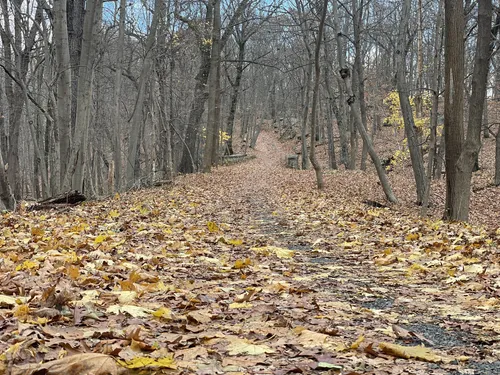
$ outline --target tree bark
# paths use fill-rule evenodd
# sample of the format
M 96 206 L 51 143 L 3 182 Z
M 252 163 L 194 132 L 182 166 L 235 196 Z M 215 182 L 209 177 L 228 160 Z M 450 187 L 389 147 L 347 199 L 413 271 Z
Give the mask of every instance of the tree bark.
M 148 35 L 145 42 L 145 55 L 139 80 L 139 87 L 134 110 L 131 120 L 131 129 L 129 137 L 126 174 L 126 185 L 129 189 L 134 186 L 138 177 L 138 170 L 137 165 L 139 153 L 140 137 L 143 121 L 143 110 L 146 86 L 152 66 L 152 51 L 156 35 L 157 28 L 159 23 L 161 4 L 162 0 L 155 0 L 152 22 Z
M 230 155 L 234 154 L 233 147 L 234 120 L 239 96 L 240 88 L 243 72 L 243 62 L 245 55 L 245 46 L 247 41 L 243 27 L 241 34 L 241 36 L 237 37 L 238 53 L 238 59 L 236 69 L 236 75 L 235 80 L 232 86 L 233 91 L 231 96 L 229 113 L 227 123 L 227 131 L 229 138 L 227 142 L 228 154 Z
M 126 0 L 120 0 L 119 11 L 119 24 L 117 45 L 116 66 L 113 91 L 113 113 L 112 117 L 113 125 L 113 145 L 114 181 L 113 188 L 115 192 L 121 191 L 122 167 L 121 157 L 122 149 L 122 144 L 121 140 L 122 134 L 121 120 L 120 103 L 123 61 L 123 55 L 125 35 Z
M 500 129 L 498 129 L 495 138 L 495 169 L 494 182 L 495 186 L 500 186 Z
M 330 54 L 328 53 L 326 36 L 325 34 L 324 39 L 325 71 L 325 85 L 328 93 L 329 105 L 328 112 L 332 111 L 336 118 L 340 137 L 340 164 L 343 164 L 347 168 L 349 161 L 349 146 L 347 134 L 347 119 L 345 115 L 345 101 L 340 100 L 341 109 L 337 104 L 336 100 L 333 95 L 331 84 L 329 78 L 330 74 L 329 70 L 332 63 L 331 59 L 329 58 Z M 333 125 L 331 119 L 327 128 L 329 143 L 333 144 L 329 148 L 334 153 Z M 337 75 L 339 92 L 343 92 L 342 82 Z M 335 168 L 333 168 L 333 163 L 331 162 L 335 159 L 335 155 L 333 153 L 333 160 L 330 156 L 330 167 L 334 169 L 338 169 L 335 160 Z
M 445 52 L 445 82 L 446 86 L 445 99 L 446 170 L 447 174 L 446 206 L 444 215 L 446 219 L 458 221 L 467 221 L 469 214 L 471 183 L 473 167 L 481 146 L 481 135 L 483 108 L 487 85 L 487 78 L 492 45 L 491 38 L 492 0 L 478 0 L 478 22 L 477 43 L 472 80 L 472 93 L 469 105 L 469 118 L 465 143 L 462 129 L 464 62 L 464 11 L 462 1 L 445 0 L 446 33 Z
M 417 204 L 422 204 L 426 189 L 424 164 L 421 150 L 418 138 L 412 110 L 409 99 L 409 92 L 406 80 L 406 31 L 408 26 L 410 15 L 411 0 L 404 0 L 402 16 L 399 29 L 398 63 L 397 76 L 397 84 L 404 124 L 405 131 L 409 149 L 416 186 L 417 196 Z
M 95 28 L 94 24 L 99 8 L 101 10 L 102 0 L 87 0 L 87 7 L 84 21 L 83 36 L 78 74 L 77 106 L 74 135 L 74 139 L 61 190 L 65 191 L 70 190 L 70 185 L 75 190 L 83 191 L 84 167 L 86 146 L 85 141 L 87 136 L 90 119 L 91 96 L 93 73 L 93 62 L 95 54 Z
M 348 68 L 342 68 L 340 72 L 341 76 L 345 83 L 348 96 L 348 103 L 351 108 L 351 113 L 353 116 L 355 124 L 363 140 L 367 146 L 367 150 L 373 162 L 378 174 L 379 179 L 387 199 L 393 203 L 397 203 L 397 199 L 393 193 L 385 171 L 369 137 L 366 130 L 363 126 L 360 111 L 359 104 L 353 92 L 351 83 L 350 72 Z
M 0 154 L 0 211 L 5 210 L 15 210 L 15 200 L 8 182 L 7 174 L 5 168 L 1 152 Z
M 210 63 L 210 71 L 208 81 L 208 110 L 205 145 L 203 163 L 203 172 L 210 172 L 212 166 L 215 162 L 214 153 L 217 147 L 217 139 L 219 135 L 219 112 L 217 108 L 219 102 L 218 97 L 220 94 L 220 78 L 219 74 L 220 62 L 220 34 L 221 22 L 220 7 L 221 5 L 220 0 L 209 0 L 213 1 L 214 19 L 212 30 L 212 45 Z
M 183 152 L 179 169 L 180 173 L 195 173 L 197 166 L 198 155 L 197 148 L 197 142 L 199 130 L 199 126 L 204 110 L 205 103 L 208 98 L 206 87 L 210 70 L 210 55 L 211 47 L 205 41 L 204 35 L 196 29 L 197 36 L 200 40 L 199 44 L 200 60 L 200 66 L 195 81 L 194 97 L 190 112 L 188 119 Z M 241 0 L 237 7 L 220 39 L 220 43 L 219 50 L 222 51 L 230 35 L 234 26 L 249 2 L 249 0 Z M 213 11 L 212 0 L 207 1 L 207 10 L 205 20 L 206 29 L 211 28 L 213 21 Z
M 170 19 L 167 13 L 168 8 L 166 0 L 161 0 L 161 15 L 160 24 L 157 37 L 157 52 L 155 60 L 157 76 L 158 76 L 160 98 L 159 105 L 160 150 L 160 155 L 161 159 L 160 166 L 162 174 L 161 178 L 165 181 L 172 181 L 174 176 L 171 137 L 171 133 L 173 113 L 173 108 L 172 97 L 168 95 L 167 88 L 173 89 L 173 78 L 174 60 L 172 46 L 172 42 L 169 49 L 166 44 L 167 36 L 170 25 Z M 167 85 L 168 65 L 170 68 L 169 85 Z M 170 100 L 170 111 L 167 110 Z M 169 116 L 166 115 L 169 111 Z
M 5 79 L 5 93 L 8 101 L 9 125 L 7 163 L 8 167 L 7 171 L 8 181 L 15 198 L 18 200 L 22 197 L 22 189 L 19 150 L 21 123 L 24 104 L 26 79 L 28 72 L 32 51 L 35 45 L 43 13 L 42 9 L 39 4 L 35 11 L 34 18 L 29 27 L 23 23 L 20 12 L 24 0 L 18 0 L 14 1 L 14 25 L 11 26 L 10 14 L 6 0 L 1 0 L 0 4 L 4 19 L 4 27 L 0 31 L 4 56 L 4 62 L 2 66 L 7 75 Z M 15 83 L 13 77 L 16 77 Z
M 429 204 L 432 176 L 433 178 L 436 157 L 437 135 L 439 100 L 441 61 L 442 44 L 443 36 L 442 26 L 443 0 L 440 0 L 438 14 L 436 19 L 436 23 L 434 45 L 433 68 L 433 73 L 431 86 L 432 94 L 432 103 L 430 121 L 430 129 L 429 150 L 426 175 L 427 177 L 425 194 L 423 198 L 421 215 L 425 217 Z
M 68 165 L 68 161 L 70 156 L 71 122 L 71 70 L 67 20 L 67 1 L 55 1 L 53 6 L 54 16 L 54 42 L 56 53 L 56 61 L 57 93 L 56 97 L 57 103 L 57 115 L 56 120 L 59 131 L 59 147 L 60 165 L 59 170 L 60 174 L 59 178 L 60 182 L 60 186 L 62 186 Z
M 324 0 L 323 4 L 320 9 L 318 5 L 318 12 L 320 15 L 320 21 L 319 23 L 314 56 L 315 76 L 313 91 L 313 95 L 311 112 L 310 145 L 310 151 L 309 156 L 316 175 L 317 187 L 320 190 L 324 188 L 324 185 L 322 169 L 316 157 L 315 151 L 316 141 L 316 125 L 318 101 L 319 96 L 320 70 L 320 52 L 323 35 L 325 21 L 328 4 L 328 0 Z
M 354 67 L 356 79 L 353 80 L 356 93 L 359 99 L 359 102 L 363 126 L 367 129 L 367 113 L 365 97 L 364 80 L 364 71 L 362 57 L 361 32 L 363 16 L 364 0 L 361 0 L 358 8 L 356 0 L 352 0 L 353 23 L 355 54 Z M 360 167 L 361 170 L 366 170 L 367 146 L 364 142 L 363 144 Z
M 335 111 L 338 123 L 341 143 L 341 160 L 344 160 L 345 169 L 355 169 L 355 164 L 357 148 L 354 141 L 355 126 L 352 125 L 352 115 L 349 114 L 346 95 L 345 94 L 345 87 L 342 79 L 338 74 L 336 77 L 339 89 L 339 108 Z M 335 32 L 337 35 L 336 39 L 338 66 L 341 68 L 345 66 L 345 58 L 343 44 L 340 37 L 342 34 L 339 23 L 338 16 L 337 1 L 332 2 L 333 23 Z

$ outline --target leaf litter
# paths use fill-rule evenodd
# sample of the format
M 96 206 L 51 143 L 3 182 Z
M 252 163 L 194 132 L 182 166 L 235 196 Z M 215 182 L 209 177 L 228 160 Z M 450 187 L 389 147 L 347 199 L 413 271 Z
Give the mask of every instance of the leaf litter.
M 67 211 L 7 213 L 1 216 L 0 249 L 0 374 L 120 374 L 124 373 L 187 374 L 282 374 L 298 373 L 365 374 L 491 374 L 500 372 L 500 271 L 499 262 L 500 230 L 458 223 L 445 223 L 434 217 L 418 219 L 415 210 L 403 205 L 379 208 L 366 206 L 362 200 L 376 198 L 378 186 L 372 174 L 357 172 L 326 172 L 326 191 L 316 191 L 313 172 L 285 169 L 282 165 L 288 151 L 271 132 L 264 131 L 254 152 L 256 158 L 242 164 L 217 168 L 213 173 L 178 177 L 173 187 L 118 194 L 108 200 L 90 202 Z

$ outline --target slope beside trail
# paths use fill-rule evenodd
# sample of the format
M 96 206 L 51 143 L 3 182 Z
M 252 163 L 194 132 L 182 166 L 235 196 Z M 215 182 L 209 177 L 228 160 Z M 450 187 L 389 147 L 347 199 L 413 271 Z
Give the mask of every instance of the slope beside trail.
M 499 234 L 463 224 L 450 224 L 435 220 L 422 220 L 398 207 L 376 208 L 365 205 L 362 200 L 382 198 L 374 176 L 359 172 L 325 172 L 326 190 L 316 191 L 313 171 L 288 170 L 284 166 L 288 150 L 271 131 L 263 131 L 253 152 L 255 158 L 244 163 L 214 168 L 212 173 L 178 177 L 173 186 L 133 192 L 61 211 L 12 213 L 1 216 L 0 258 L 0 372 L 13 374 L 66 373 L 77 363 L 82 374 L 87 373 L 249 374 L 471 374 L 482 375 L 500 373 Z

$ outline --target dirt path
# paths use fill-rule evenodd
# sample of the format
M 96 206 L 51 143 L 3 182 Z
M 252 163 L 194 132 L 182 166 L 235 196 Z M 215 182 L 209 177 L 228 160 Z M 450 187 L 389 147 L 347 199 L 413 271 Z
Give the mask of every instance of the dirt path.
M 297 324 L 318 328 L 322 332 L 341 326 L 338 333 L 344 340 L 341 345 L 363 339 L 367 343 L 388 342 L 410 346 L 423 345 L 433 348 L 443 356 L 445 363 L 428 365 L 420 361 L 394 363 L 384 357 L 373 359 L 370 355 L 347 353 L 353 366 L 365 366 L 366 373 L 390 374 L 455 374 L 467 372 L 478 374 L 500 373 L 500 361 L 492 359 L 499 354 L 500 326 L 498 294 L 495 298 L 494 278 L 479 280 L 475 276 L 462 274 L 463 280 L 473 281 L 465 288 L 448 276 L 454 275 L 460 263 L 442 260 L 443 269 L 437 269 L 438 255 L 427 256 L 430 241 L 438 252 L 446 248 L 446 234 L 438 233 L 441 223 L 437 223 L 434 231 L 396 213 L 381 209 L 373 209 L 349 198 L 348 185 L 335 181 L 335 176 L 326 176 L 330 187 L 321 193 L 314 190 L 314 177 L 311 171 L 293 171 L 284 168 L 285 150 L 272 133 L 264 132 L 259 139 L 255 153 L 257 158 L 248 163 L 220 169 L 208 177 L 210 186 L 216 186 L 224 192 L 223 205 L 244 213 L 229 220 L 233 226 L 230 233 L 244 236 L 254 244 L 279 246 L 297 251 L 292 261 L 286 266 L 295 277 L 285 278 L 286 282 L 304 289 L 304 294 L 299 293 L 309 307 L 304 309 L 323 318 L 300 315 L 298 322 L 289 309 L 284 315 Z M 476 246 L 486 239 L 476 238 L 477 242 L 466 240 L 467 245 Z M 214 220 L 224 221 L 225 217 L 220 217 L 218 208 L 214 213 Z M 279 264 L 271 271 L 284 273 L 283 264 Z M 461 259 L 465 256 L 456 254 L 449 257 Z M 460 363 L 456 358 L 471 359 Z M 449 228 L 463 233 L 463 228 Z M 345 182 L 345 175 L 338 179 Z
M 0 250 L 0 367 L 7 357 L 10 367 L 26 363 L 46 362 L 68 353 L 104 353 L 122 361 L 121 366 L 156 366 L 157 373 L 192 374 L 342 374 L 487 375 L 500 373 L 499 269 L 497 248 L 500 238 L 470 226 L 418 220 L 395 207 L 384 209 L 369 207 L 362 203 L 364 193 L 376 198 L 379 190 L 372 176 L 357 172 L 325 174 L 326 191 L 316 191 L 313 172 L 284 169 L 285 156 L 289 153 L 272 132 L 263 131 L 254 151 L 256 158 L 241 164 L 216 168 L 213 173 L 178 177 L 173 187 L 134 192 L 60 212 L 9 214 L 1 217 Z M 10 295 L 30 296 L 18 301 Z

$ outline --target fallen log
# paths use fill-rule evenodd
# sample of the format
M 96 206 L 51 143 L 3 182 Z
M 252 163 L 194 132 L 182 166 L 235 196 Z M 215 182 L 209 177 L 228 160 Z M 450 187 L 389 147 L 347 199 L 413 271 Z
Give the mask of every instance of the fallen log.
M 63 193 L 48 198 L 40 201 L 35 205 L 30 207 L 29 210 L 41 210 L 66 207 L 76 205 L 86 200 L 86 196 L 76 190 Z

